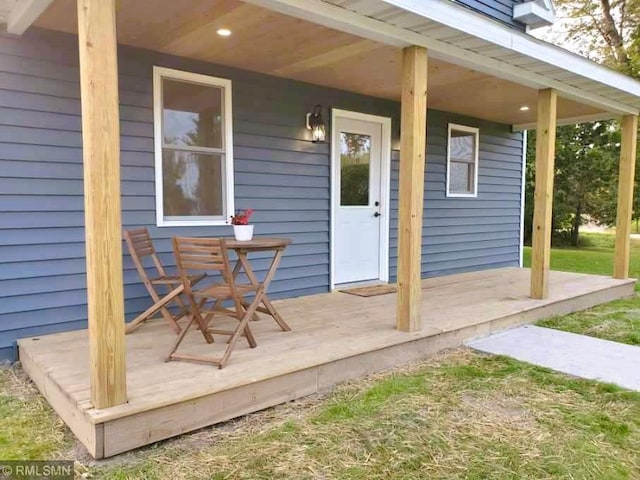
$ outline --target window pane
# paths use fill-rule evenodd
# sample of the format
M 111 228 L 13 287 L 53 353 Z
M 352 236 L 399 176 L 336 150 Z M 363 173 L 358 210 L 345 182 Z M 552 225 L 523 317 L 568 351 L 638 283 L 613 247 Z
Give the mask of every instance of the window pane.
M 223 156 L 215 154 L 201 154 L 164 148 L 163 153 L 163 191 L 164 213 L 165 217 L 186 216 L 225 216 L 223 200 L 224 184 L 224 173 Z
M 369 205 L 369 189 L 370 167 L 371 139 L 369 135 L 341 132 L 340 137 L 341 179 L 340 206 L 358 206 Z
M 217 148 L 223 148 L 222 88 L 167 79 L 163 79 L 163 144 Z
M 449 189 L 450 193 L 475 193 L 474 190 L 475 172 L 473 163 L 458 162 L 450 161 L 449 184 Z
M 449 154 L 452 161 L 466 162 L 473 163 L 475 160 L 475 133 L 458 131 L 452 129 L 449 144 L 450 149 Z

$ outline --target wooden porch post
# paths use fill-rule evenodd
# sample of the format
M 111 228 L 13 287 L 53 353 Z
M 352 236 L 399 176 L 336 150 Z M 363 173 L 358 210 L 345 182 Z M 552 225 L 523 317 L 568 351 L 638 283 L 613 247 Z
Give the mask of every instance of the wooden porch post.
M 120 180 L 120 148 L 116 29 L 114 0 L 78 0 L 78 21 L 83 144 L 86 248 L 91 400 L 95 408 L 105 408 L 126 402 L 125 338 L 122 259 Z
M 618 189 L 616 232 L 614 266 L 613 278 L 624 279 L 629 276 L 630 236 L 633 202 L 634 180 L 636 158 L 638 119 L 637 115 L 627 115 L 622 118 L 622 132 Z
M 412 46 L 403 49 L 401 113 L 401 136 L 399 181 L 398 266 L 397 329 L 404 331 L 416 331 L 422 329 L 421 308 L 421 256 L 426 134 L 427 94 L 427 51 L 424 47 Z
M 548 283 L 552 227 L 552 214 L 556 125 L 557 95 L 553 89 L 545 89 L 538 92 L 536 152 L 535 169 L 536 167 L 532 245 L 531 274 L 531 297 L 535 299 L 543 299 L 548 297 Z

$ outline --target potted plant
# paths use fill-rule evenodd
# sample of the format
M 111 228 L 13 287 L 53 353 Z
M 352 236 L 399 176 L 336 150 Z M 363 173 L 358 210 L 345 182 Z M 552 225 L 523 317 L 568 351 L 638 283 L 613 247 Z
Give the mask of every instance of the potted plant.
M 248 241 L 252 239 L 254 225 L 249 225 L 249 220 L 252 215 L 253 211 L 252 209 L 247 209 L 245 210 L 240 210 L 236 211 L 235 215 L 231 216 L 231 223 L 233 226 L 236 240 L 241 241 Z

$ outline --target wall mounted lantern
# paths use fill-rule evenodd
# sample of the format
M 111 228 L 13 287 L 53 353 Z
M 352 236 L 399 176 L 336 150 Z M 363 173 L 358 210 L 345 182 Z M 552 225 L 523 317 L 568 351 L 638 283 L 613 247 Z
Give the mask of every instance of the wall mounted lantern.
M 322 106 L 318 104 L 314 108 L 313 113 L 306 113 L 306 128 L 312 131 L 312 143 L 320 143 L 325 141 L 326 137 L 326 128 L 321 114 L 322 110 Z

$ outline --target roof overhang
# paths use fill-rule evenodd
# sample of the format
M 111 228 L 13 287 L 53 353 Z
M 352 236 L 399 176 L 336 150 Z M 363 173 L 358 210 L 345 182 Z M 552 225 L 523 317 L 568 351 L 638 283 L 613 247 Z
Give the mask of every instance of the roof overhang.
M 605 110 L 613 115 L 637 114 L 640 110 L 640 82 L 561 48 L 505 26 L 495 21 L 447 1 L 437 0 L 369 0 L 365 2 L 349 0 L 247 0 L 251 3 L 379 42 L 400 47 L 415 45 L 426 47 L 432 57 L 537 89 L 554 88 L 562 97 Z

